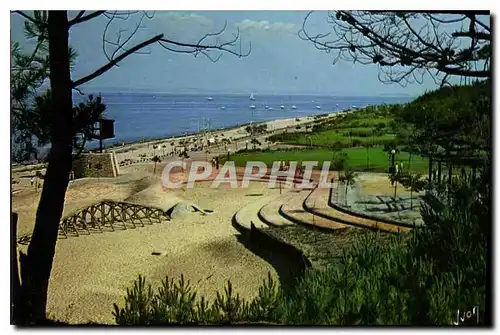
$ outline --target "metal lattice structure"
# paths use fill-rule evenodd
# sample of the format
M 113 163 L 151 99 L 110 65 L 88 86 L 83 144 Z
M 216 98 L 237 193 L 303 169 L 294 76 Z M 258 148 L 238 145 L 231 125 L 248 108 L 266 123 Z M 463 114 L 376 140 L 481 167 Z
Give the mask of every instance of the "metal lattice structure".
M 162 209 L 133 203 L 106 200 L 78 210 L 62 218 L 59 227 L 59 238 L 77 237 L 81 235 L 89 235 L 93 233 L 101 233 L 118 230 L 134 229 L 138 227 L 143 227 L 147 224 L 151 226 L 154 222 L 159 223 L 163 221 L 170 220 L 170 216 Z M 30 243 L 31 234 L 18 238 L 18 243 L 23 244 Z

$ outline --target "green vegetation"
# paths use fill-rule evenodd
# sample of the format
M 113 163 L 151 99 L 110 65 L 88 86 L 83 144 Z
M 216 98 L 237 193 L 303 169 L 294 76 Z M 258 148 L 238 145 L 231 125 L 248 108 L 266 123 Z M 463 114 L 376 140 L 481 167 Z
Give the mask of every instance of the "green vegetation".
M 340 174 L 338 179 L 340 183 L 344 184 L 345 185 L 345 189 L 346 207 L 347 205 L 347 196 L 348 188 L 353 188 L 355 184 L 355 179 L 359 176 L 350 169 L 347 169 Z
M 356 171 L 386 172 L 391 163 L 388 153 L 383 151 L 382 147 L 375 147 L 368 150 L 365 148 L 349 148 L 335 151 L 324 149 L 300 149 L 273 151 L 268 150 L 245 152 L 239 152 L 231 156 L 231 160 L 234 161 L 236 166 L 245 166 L 247 161 L 262 161 L 270 168 L 275 161 L 283 160 L 287 160 L 300 162 L 307 161 L 319 161 L 317 169 L 321 169 L 324 161 L 331 161 L 331 169 L 337 170 L 341 170 L 343 166 L 339 167 L 335 166 L 335 157 L 340 153 L 344 153 L 348 156 L 346 166 Z M 413 155 L 410 162 L 410 154 L 407 152 L 401 152 L 396 155 L 396 162 L 403 162 L 405 169 L 409 169 L 411 172 L 425 174 L 428 170 L 428 159 Z
M 300 132 L 278 134 L 269 137 L 270 140 L 293 144 L 317 146 L 332 148 L 345 148 L 350 147 L 383 145 L 391 142 L 396 139 L 397 122 L 396 124 L 393 116 L 396 110 L 403 108 L 399 105 L 383 105 L 377 107 L 373 106 L 369 106 L 362 110 L 352 113 L 342 114 L 336 117 L 325 119 L 316 119 L 311 132 L 306 131 Z
M 256 135 L 257 134 L 265 133 L 266 132 L 268 127 L 266 122 L 262 124 L 251 124 L 245 127 L 245 131 L 250 134 Z
M 151 159 L 153 163 L 154 161 L 154 165 L 153 174 L 157 173 L 156 172 L 157 163 L 160 163 L 161 161 L 161 160 L 156 154 L 152 159 Z
M 399 137 L 401 143 L 412 143 L 415 151 L 426 155 L 430 154 L 448 160 L 457 165 L 471 166 L 471 160 L 483 159 L 491 153 L 492 144 L 491 127 L 491 101 L 490 97 L 491 85 L 489 80 L 476 82 L 472 85 L 448 87 L 435 91 L 427 93 L 407 105 L 395 114 L 396 120 L 401 126 Z
M 270 140 L 283 142 L 288 144 L 309 145 L 317 146 L 342 148 L 356 146 L 361 146 L 365 144 L 378 145 L 382 145 L 395 139 L 395 135 L 386 134 L 379 136 L 371 136 L 369 132 L 366 128 L 354 128 L 351 130 L 331 130 L 315 133 L 306 133 L 300 132 L 275 135 L 269 137 Z

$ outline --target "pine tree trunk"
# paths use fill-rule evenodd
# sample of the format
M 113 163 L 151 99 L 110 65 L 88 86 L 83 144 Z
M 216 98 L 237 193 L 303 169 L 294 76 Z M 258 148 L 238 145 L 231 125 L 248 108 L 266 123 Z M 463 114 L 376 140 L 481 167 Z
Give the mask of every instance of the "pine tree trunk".
M 412 210 L 412 193 L 413 191 L 412 190 L 414 189 L 410 189 L 410 210 Z
M 345 194 L 345 206 L 347 207 L 348 202 L 347 201 L 347 194 L 348 190 L 348 186 L 346 183 Z
M 43 323 L 46 319 L 46 309 L 48 288 L 58 234 L 58 229 L 64 206 L 65 195 L 69 181 L 69 174 L 71 170 L 72 154 L 72 117 L 71 112 L 72 104 L 68 46 L 68 23 L 66 11 L 50 11 L 48 18 L 49 50 L 51 95 L 53 110 L 52 114 L 51 145 L 49 159 L 39 204 L 36 215 L 36 220 L 27 255 L 21 255 L 22 299 L 24 303 L 22 323 Z
M 11 277 L 11 324 L 17 324 L 17 319 L 19 314 L 18 310 L 19 306 L 19 300 L 18 302 L 21 287 L 20 282 L 18 266 L 17 235 L 17 229 L 18 213 L 11 213 Z

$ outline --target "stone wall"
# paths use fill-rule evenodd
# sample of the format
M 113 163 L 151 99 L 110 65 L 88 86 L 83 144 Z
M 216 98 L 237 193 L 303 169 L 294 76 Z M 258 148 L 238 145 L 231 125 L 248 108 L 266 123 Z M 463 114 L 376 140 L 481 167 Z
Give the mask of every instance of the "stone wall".
M 73 162 L 73 168 L 75 179 L 79 178 L 90 177 L 115 177 L 119 175 L 118 166 L 115 153 L 85 153 L 79 158 Z

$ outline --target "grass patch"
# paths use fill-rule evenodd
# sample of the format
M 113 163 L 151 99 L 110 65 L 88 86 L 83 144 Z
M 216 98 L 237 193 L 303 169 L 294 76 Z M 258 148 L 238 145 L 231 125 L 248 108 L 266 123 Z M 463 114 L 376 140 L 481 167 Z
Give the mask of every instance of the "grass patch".
M 304 161 L 318 161 L 317 169 L 321 169 L 324 161 L 331 161 L 335 151 L 320 148 L 318 149 L 301 149 L 282 151 L 250 152 L 233 154 L 230 159 L 235 162 L 235 166 L 245 167 L 248 161 L 260 161 L 265 163 L 268 167 L 272 167 L 273 162 L 281 160 L 297 161 L 299 165 Z M 361 171 L 386 172 L 391 163 L 388 153 L 383 151 L 383 148 L 379 147 L 367 148 L 360 147 L 356 148 L 349 148 L 341 150 L 346 153 L 348 157 L 348 166 L 354 170 Z M 396 162 L 402 161 L 405 169 L 409 168 L 411 172 L 425 174 L 428 170 L 428 159 L 413 154 L 410 161 L 410 154 L 407 152 L 399 152 L 395 158 Z
M 283 139 L 283 143 L 308 145 L 311 144 L 321 146 L 329 146 L 334 143 L 338 142 L 344 144 L 356 145 L 356 143 L 365 144 L 365 143 L 378 145 L 395 140 L 395 135 L 390 134 L 386 134 L 379 136 L 369 136 L 368 128 L 353 128 L 352 130 L 349 128 L 341 128 L 343 129 L 330 130 L 317 133 L 307 134 L 302 133 L 295 136 L 290 136 Z M 350 137 L 349 132 L 354 135 Z M 359 136 L 359 134 L 363 134 L 366 136 Z
M 300 132 L 279 134 L 271 136 L 269 140 L 292 144 L 308 145 L 330 147 L 355 147 L 369 144 L 374 146 L 379 145 L 383 145 L 396 139 L 395 132 L 397 127 L 397 123 L 394 118 L 394 112 L 391 108 L 396 108 L 398 107 L 378 106 L 380 107 L 368 106 L 362 110 L 332 118 L 315 120 L 312 128 L 312 132 Z

